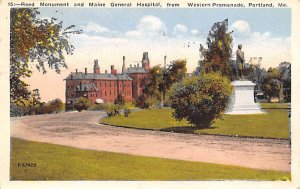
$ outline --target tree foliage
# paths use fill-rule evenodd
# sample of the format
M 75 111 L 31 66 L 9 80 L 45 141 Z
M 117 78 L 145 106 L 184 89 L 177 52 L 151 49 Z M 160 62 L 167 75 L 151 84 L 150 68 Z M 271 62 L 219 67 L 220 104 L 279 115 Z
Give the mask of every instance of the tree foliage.
M 182 80 L 186 74 L 187 69 L 186 68 L 186 64 L 187 64 L 186 60 L 184 60 L 178 59 L 180 60 L 175 60 L 170 63 L 166 68 L 163 68 L 158 65 L 151 68 L 144 82 L 142 83 L 143 93 L 147 95 L 148 96 L 154 96 L 162 100 L 161 105 L 162 105 L 165 100 L 167 91 L 170 89 L 173 84 Z
M 227 19 L 222 22 L 218 22 L 214 23 L 214 24 L 209 32 L 206 43 L 207 45 L 207 49 L 205 49 L 201 44 L 200 47 L 200 52 L 204 59 L 203 62 L 203 70 L 205 73 L 214 72 L 220 72 L 222 75 L 227 77 L 232 80 L 234 76 L 232 68 L 230 64 L 230 60 L 232 55 L 232 42 L 233 40 L 231 34 L 231 33 L 233 33 L 228 31 L 228 19 Z
M 10 95 L 11 101 L 18 101 L 29 98 L 31 93 L 27 88 L 29 85 L 22 80 L 25 78 L 31 76 L 32 72 L 30 68 L 30 62 L 35 62 L 35 67 L 40 71 L 46 74 L 47 70 L 46 67 L 53 69 L 58 73 L 60 73 L 61 68 L 67 68 L 63 53 L 72 54 L 74 47 L 68 43 L 68 34 L 77 34 L 83 32 L 71 30 L 76 26 L 72 25 L 64 29 L 61 22 L 58 23 L 56 18 L 51 18 L 51 20 L 38 18 L 39 12 L 36 8 L 12 8 L 10 14 Z M 47 63 L 47 66 L 44 64 Z
M 216 118 L 220 118 L 222 114 L 225 110 L 230 99 L 231 94 L 233 90 L 229 80 L 218 73 L 207 73 L 209 74 L 204 74 L 200 77 L 192 77 L 186 78 L 181 82 L 175 83 L 171 89 L 170 98 L 171 106 L 174 110 L 173 116 L 178 120 L 186 119 L 190 123 L 194 125 L 199 128 L 206 128 L 210 127 L 213 122 Z
M 273 68 L 269 68 L 267 72 L 266 76 L 264 79 L 262 86 L 262 91 L 264 92 L 265 98 L 267 98 L 270 103 L 272 97 L 278 97 L 279 99 L 280 85 L 280 74 L 278 70 L 279 69 Z
M 90 105 L 91 105 L 90 101 L 86 98 L 82 97 L 78 98 L 76 100 L 75 106 L 74 106 L 76 110 L 78 110 L 80 112 L 83 110 L 87 110 Z

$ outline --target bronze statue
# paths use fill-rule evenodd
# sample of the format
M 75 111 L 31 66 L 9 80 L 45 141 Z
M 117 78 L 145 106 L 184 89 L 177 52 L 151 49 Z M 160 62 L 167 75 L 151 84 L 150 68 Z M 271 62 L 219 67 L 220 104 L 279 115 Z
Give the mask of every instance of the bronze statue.
M 239 43 L 238 48 L 236 52 L 236 60 L 237 74 L 237 78 L 239 79 L 243 79 L 244 77 L 243 72 L 245 59 L 244 58 L 244 52 L 240 49 L 242 49 L 242 45 L 240 44 Z

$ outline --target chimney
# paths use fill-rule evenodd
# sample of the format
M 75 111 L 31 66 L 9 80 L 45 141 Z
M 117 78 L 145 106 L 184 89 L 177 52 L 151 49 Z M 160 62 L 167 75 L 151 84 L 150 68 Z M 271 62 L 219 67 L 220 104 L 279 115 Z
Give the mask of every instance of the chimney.
M 75 69 L 75 72 L 78 73 L 78 69 Z
M 130 69 L 132 66 L 132 64 L 130 64 Z
M 85 68 L 85 75 L 87 75 L 87 68 Z
M 114 69 L 114 65 L 111 65 L 111 74 L 112 74 L 116 75 L 117 73 L 118 72 Z
M 100 68 L 98 64 L 98 59 L 95 59 L 94 62 L 94 73 L 99 74 L 100 74 Z
M 123 56 L 123 63 L 122 70 L 122 74 L 125 74 L 126 70 L 125 63 L 125 56 Z
M 139 63 L 137 63 L 137 68 L 139 68 Z
M 107 70 L 105 70 L 105 74 L 107 74 Z
M 167 56 L 165 54 L 164 59 L 164 68 L 166 68 L 166 62 Z

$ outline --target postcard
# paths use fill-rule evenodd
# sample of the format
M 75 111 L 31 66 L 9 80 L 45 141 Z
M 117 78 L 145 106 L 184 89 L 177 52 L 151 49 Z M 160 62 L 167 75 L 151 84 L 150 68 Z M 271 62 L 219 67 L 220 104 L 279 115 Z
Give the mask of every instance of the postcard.
M 1 163 L 1 188 L 83 188 L 182 188 L 214 188 L 218 187 L 233 188 L 300 188 L 299 130 L 297 116 L 299 112 L 299 75 L 299 1 L 179 1 L 75 1 L 1 1 L 1 54 L 0 75 L 2 90 L 1 107 L 1 149 L 3 156 Z

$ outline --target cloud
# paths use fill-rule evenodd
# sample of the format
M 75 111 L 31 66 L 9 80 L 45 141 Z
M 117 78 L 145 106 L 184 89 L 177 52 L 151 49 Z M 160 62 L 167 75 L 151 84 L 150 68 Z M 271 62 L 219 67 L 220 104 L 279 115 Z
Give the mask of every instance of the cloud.
M 231 25 L 231 28 L 235 31 L 239 31 L 237 32 L 242 33 L 249 34 L 251 30 L 250 24 L 247 22 L 243 20 L 239 20 L 235 22 Z
M 137 28 L 139 29 L 137 30 L 152 31 L 159 31 L 163 29 L 165 24 L 157 17 L 149 15 L 144 17 L 140 20 L 140 21 Z
M 176 24 L 173 29 L 173 33 L 176 35 L 183 35 L 187 33 L 188 31 L 188 27 L 182 24 Z
M 280 62 L 287 61 L 291 62 L 291 38 L 289 37 L 277 37 L 273 36 L 271 32 L 253 32 L 249 34 L 249 37 L 245 38 L 239 38 L 241 39 L 234 38 L 235 43 L 233 49 L 237 49 L 237 44 L 240 43 L 243 45 L 243 50 L 245 53 L 245 57 L 247 62 L 251 57 L 262 57 L 263 59 L 262 64 L 261 62 L 262 67 L 268 68 L 269 67 L 276 67 L 278 66 Z
M 190 32 L 191 34 L 195 36 L 199 34 L 199 31 L 195 29 L 192 29 Z
M 167 29 L 166 28 L 164 22 L 157 17 L 151 15 L 147 15 L 140 19 L 140 20 L 137 25 L 135 30 L 130 30 L 125 33 L 125 36 L 132 37 L 139 37 L 154 36 L 156 35 L 165 33 Z
M 92 22 L 89 22 L 86 26 L 82 26 L 83 29 L 84 27 L 84 31 L 89 32 L 101 33 L 110 32 L 111 30 L 107 28 Z

